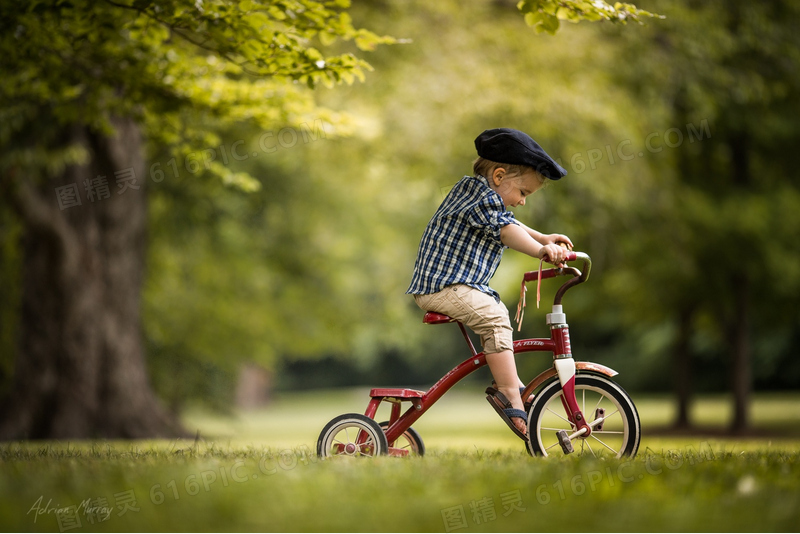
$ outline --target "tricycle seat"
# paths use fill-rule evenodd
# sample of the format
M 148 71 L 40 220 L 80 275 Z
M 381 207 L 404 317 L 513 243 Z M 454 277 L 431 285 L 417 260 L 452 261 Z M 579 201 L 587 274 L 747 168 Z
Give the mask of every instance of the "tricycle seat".
M 423 318 L 423 322 L 427 324 L 441 324 L 446 323 L 455 322 L 455 319 L 443 314 L 428 311 Z
M 420 399 L 426 392 L 405 388 L 373 388 L 370 392 L 370 397 L 375 398 L 384 398 L 407 399 Z

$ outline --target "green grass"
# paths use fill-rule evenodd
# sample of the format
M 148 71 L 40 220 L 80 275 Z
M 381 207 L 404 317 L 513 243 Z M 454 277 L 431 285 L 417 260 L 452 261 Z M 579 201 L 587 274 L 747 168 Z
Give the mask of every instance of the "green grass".
M 532 459 L 477 392 L 466 387 L 449 393 L 415 425 L 430 451 L 425 458 L 319 461 L 312 454 L 319 431 L 329 419 L 343 412 L 362 412 L 366 404 L 366 389 L 284 395 L 266 410 L 227 418 L 196 412 L 186 415 L 187 426 L 200 430 L 203 441 L 22 443 L 0 444 L 0 529 L 24 531 L 442 531 L 796 531 L 800 521 L 800 440 L 647 437 L 647 428 L 669 423 L 670 405 L 660 398 L 637 398 L 645 433 L 639 455 L 633 460 L 599 460 L 591 458 Z M 780 407 L 782 420 L 795 424 L 800 420 L 799 396 L 758 397 L 752 409 L 758 424 L 777 428 L 782 421 L 771 417 L 770 407 Z M 95 506 L 114 508 L 106 522 L 82 509 L 77 514 L 80 526 L 51 509 L 79 504 L 88 499 Z M 696 417 L 705 424 L 725 423 L 724 407 L 719 398 L 706 398 L 694 407 Z M 136 500 L 123 515 L 118 505 L 131 496 Z

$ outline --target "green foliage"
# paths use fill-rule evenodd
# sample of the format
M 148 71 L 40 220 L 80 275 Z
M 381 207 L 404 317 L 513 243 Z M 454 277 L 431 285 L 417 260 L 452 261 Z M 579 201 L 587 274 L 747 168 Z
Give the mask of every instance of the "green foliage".
M 44 176 L 90 156 L 85 151 L 17 138 L 24 125 L 43 121 L 40 140 L 47 140 L 45 107 L 56 121 L 83 120 L 103 130 L 109 109 L 139 117 L 150 142 L 151 233 L 144 307 L 150 361 L 159 391 L 175 404 L 186 398 L 229 398 L 238 364 L 247 359 L 278 370 L 282 361 L 328 357 L 349 360 L 364 370 L 390 356 L 408 362 L 457 363 L 464 354 L 455 329 L 421 325 L 421 313 L 405 294 L 420 233 L 449 186 L 471 170 L 474 136 L 486 127 L 509 126 L 528 131 L 571 172 L 567 178 L 536 194 L 516 216 L 538 230 L 566 233 L 596 260 L 591 281 L 566 297 L 577 357 L 617 365 L 639 385 L 663 387 L 676 313 L 688 304 L 699 305 L 694 348 L 704 361 L 703 383 L 721 383 L 718 365 L 726 336 L 716 315 L 731 308 L 730 275 L 741 269 L 755 279 L 756 359 L 787 385 L 798 383 L 789 358 L 798 329 L 795 311 L 800 277 L 796 232 L 800 202 L 794 152 L 798 136 L 798 77 L 797 8 L 792 2 L 654 2 L 649 7 L 667 17 L 655 24 L 622 28 L 618 24 L 657 16 L 629 5 L 594 2 L 523 1 L 514 9 L 500 2 L 414 2 L 358 3 L 349 9 L 346 2 L 31 2 L 24 8 L 0 3 L 0 64 L 7 78 L 0 87 L 0 170 L 18 167 Z M 513 309 L 520 273 L 537 267 L 530 259 L 508 251 L 493 284 Z M 743 131 L 750 135 L 749 184 L 732 184 L 738 161 L 729 140 Z M 265 131 L 277 135 L 284 127 L 300 136 L 297 144 L 266 153 L 258 143 Z M 370 69 L 355 53 L 392 41 L 383 32 L 411 38 L 408 47 L 377 47 L 368 58 L 377 71 L 356 85 Z M 529 310 L 522 335 L 545 335 L 542 311 Z M 302 141 L 302 125 L 321 125 L 325 133 L 310 143 Z M 664 133 L 675 127 L 685 136 L 679 146 L 665 146 Z M 709 135 L 690 141 L 688 128 L 707 120 Z M 535 30 L 556 34 L 547 40 L 522 30 L 521 11 Z M 230 145 L 238 139 L 241 154 L 260 153 L 243 161 L 230 159 Z M 650 151 L 643 143 L 653 132 L 660 135 L 662 151 Z M 604 20 L 615 24 L 560 26 L 560 21 Z M 552 295 L 552 283 L 544 288 L 544 306 Z
M 743 212 L 717 252 L 734 262 L 749 261 L 756 270 L 759 261 L 737 257 L 737 242 L 757 239 L 766 228 L 789 233 L 793 227 L 779 224 L 794 204 L 793 187 L 781 187 L 770 200 L 755 201 L 746 193 L 722 204 L 675 181 L 676 156 L 713 144 L 719 133 L 712 121 L 707 135 L 700 122 L 706 115 L 693 115 L 680 123 L 673 120 L 662 96 L 639 104 L 637 88 L 618 83 L 616 75 L 629 72 L 627 58 L 643 45 L 627 33 L 656 32 L 661 24 L 615 32 L 614 26 L 567 26 L 552 39 L 540 39 L 528 33 L 513 41 L 499 36 L 520 32 L 519 14 L 488 2 L 464 11 L 454 2 L 390 4 L 388 10 L 359 6 L 351 14 L 379 33 L 392 32 L 412 39 L 409 46 L 379 49 L 369 58 L 377 72 L 363 83 L 318 94 L 325 107 L 348 110 L 347 139 L 320 138 L 266 155 L 257 144 L 262 131 L 226 131 L 218 144 L 245 139 L 241 153 L 261 152 L 260 156 L 227 166 L 261 178 L 263 185 L 255 204 L 239 200 L 226 207 L 217 193 L 204 193 L 230 222 L 227 235 L 244 237 L 208 239 L 220 223 L 194 218 L 196 238 L 169 237 L 197 198 L 171 199 L 154 213 L 154 227 L 163 229 L 154 240 L 151 258 L 156 273 L 147 292 L 149 325 L 183 322 L 180 329 L 164 328 L 162 339 L 182 344 L 194 325 L 208 330 L 196 345 L 152 351 L 154 368 L 161 369 L 166 359 L 199 354 L 207 364 L 226 365 L 248 357 L 279 371 L 278 387 L 303 387 L 304 375 L 282 376 L 280 361 L 326 357 L 345 359 L 365 372 L 393 358 L 425 371 L 428 384 L 465 357 L 463 343 L 454 327 L 421 325 L 421 312 L 405 294 L 421 232 L 449 186 L 471 170 L 474 136 L 484 128 L 506 124 L 529 132 L 565 165 L 571 174 L 530 198 L 526 207 L 516 209 L 517 218 L 542 231 L 565 232 L 596 261 L 592 279 L 565 298 L 577 357 L 596 360 L 622 371 L 627 388 L 665 388 L 676 307 L 706 290 L 723 301 L 728 293 L 701 275 L 705 265 L 721 265 L 720 257 L 699 259 L 687 253 L 661 253 L 669 245 L 699 244 L 724 221 L 719 214 Z M 724 377 L 712 366 L 725 342 L 713 320 L 703 319 L 694 345 L 703 358 L 701 383 L 724 388 Z M 508 250 L 493 283 L 510 309 L 516 305 L 520 274 L 537 266 L 531 259 Z M 521 336 L 546 336 L 543 317 L 556 282 L 544 283 L 543 310 L 529 309 Z M 648 134 L 680 127 L 685 138 L 681 146 L 651 153 L 643 144 Z M 669 80 L 647 57 L 662 58 L 657 48 L 642 60 L 647 92 Z M 525 378 L 541 371 L 544 361 L 520 358 L 519 365 Z M 176 313 L 171 306 L 183 300 L 207 300 Z M 769 287 L 765 302 L 793 299 Z M 627 139 L 622 152 L 636 156 L 631 161 L 620 159 L 616 148 Z M 769 262 L 777 268 L 794 272 L 794 263 Z M 690 143 L 687 122 L 699 132 Z M 762 362 L 769 354 L 766 344 L 757 356 Z M 159 267 L 168 257 L 174 271 Z M 239 307 L 241 319 L 225 311 Z M 159 198 L 168 180 L 163 181 L 155 193 Z M 216 273 L 200 278 L 201 269 Z M 385 384 L 402 384 L 401 376 Z
M 639 228 L 645 231 L 621 233 L 621 251 L 637 262 L 615 274 L 611 284 L 633 319 L 655 322 L 673 319 L 681 310 L 692 309 L 697 315 L 694 348 L 700 354 L 715 346 L 718 358 L 731 334 L 730 323 L 735 308 L 734 291 L 738 280 L 746 279 L 751 291 L 750 312 L 753 319 L 754 357 L 759 363 L 774 359 L 775 344 L 763 344 L 768 339 L 791 340 L 798 329 L 794 314 L 800 272 L 794 267 L 800 260 L 800 249 L 792 232 L 800 225 L 800 178 L 792 154 L 800 134 L 796 120 L 800 90 L 797 24 L 800 12 L 793 2 L 711 2 L 698 5 L 669 2 L 653 6 L 668 15 L 664 22 L 643 29 L 637 36 L 629 32 L 613 32 L 625 44 L 614 77 L 630 90 L 638 108 L 654 110 L 651 127 L 656 130 L 658 122 L 687 132 L 685 126 L 706 121 L 710 128 L 699 140 L 685 136 L 674 150 L 663 153 L 652 168 L 654 178 L 645 197 L 654 199 L 639 209 L 619 214 L 619 229 Z M 787 373 L 798 379 L 787 351 L 780 358 Z
M 111 116 L 131 116 L 140 123 L 148 143 L 149 176 L 138 178 L 156 185 L 187 170 L 192 179 L 180 183 L 182 195 L 169 197 L 167 187 L 155 192 L 152 213 L 154 243 L 150 252 L 152 304 L 159 316 L 145 321 L 157 389 L 174 405 L 191 396 L 228 401 L 237 364 L 246 357 L 271 366 L 290 343 L 296 353 L 308 354 L 310 347 L 296 342 L 298 325 L 308 324 L 304 306 L 319 295 L 297 283 L 300 294 L 279 290 L 295 273 L 276 274 L 264 267 L 265 257 L 260 255 L 234 260 L 234 250 L 244 256 L 258 239 L 237 223 L 205 219 L 198 205 L 220 196 L 222 205 L 213 215 L 232 214 L 256 201 L 226 195 L 226 188 L 252 193 L 268 182 L 220 160 L 206 160 L 204 148 L 220 146 L 219 130 L 231 124 L 246 124 L 261 131 L 279 127 L 323 123 L 329 136 L 347 134 L 346 117 L 317 105 L 310 89 L 363 80 L 369 65 L 355 54 L 395 40 L 352 25 L 346 1 L 168 1 L 76 1 L 45 1 L 0 3 L 0 68 L 8 73 L 0 89 L 0 171 L 16 180 L 47 180 L 71 164 L 80 164 L 97 155 L 81 146 L 61 146 L 55 126 L 84 123 L 95 133 L 112 135 Z M 177 220 L 220 225 L 219 234 L 208 239 L 209 226 L 192 228 L 193 234 L 175 247 L 176 236 L 163 234 L 159 225 Z M 12 351 L 14 322 L 8 319 L 16 299 L 4 299 L 2 352 Z M 15 284 L 17 238 L 3 243 L 13 251 L 3 257 L 3 284 Z M 284 302 L 296 302 L 289 317 L 268 306 L 278 293 Z M 319 352 L 324 346 L 324 327 L 311 345 Z M 319 274 L 319 285 L 329 283 L 325 273 Z M 228 252 L 227 262 L 218 262 L 220 252 Z M 340 342 L 327 350 L 345 351 Z M 239 278 L 229 278 L 230 271 L 238 272 Z
M 520 0 L 517 5 L 518 9 L 523 13 L 526 24 L 534 28 L 537 33 L 545 32 L 554 35 L 559 29 L 561 20 L 577 23 L 583 20 L 590 21 L 607 21 L 624 24 L 631 20 L 641 24 L 643 18 L 665 18 L 660 15 L 639 9 L 634 4 L 617 2 L 612 5 L 600 0 Z
M 55 1 L 34 1 L 21 6 L 11 2 L 0 3 L 0 67 L 7 74 L 0 92 L 0 108 L 4 112 L 0 140 L 5 145 L 20 128 L 35 121 L 45 107 L 61 125 L 79 121 L 107 134 L 112 131 L 109 114 L 133 116 L 145 126 L 145 133 L 153 147 L 171 146 L 176 155 L 186 157 L 196 145 L 213 145 L 217 140 L 207 127 L 210 121 L 251 121 L 265 128 L 278 123 L 298 123 L 308 114 L 317 112 L 311 97 L 303 88 L 362 79 L 369 65 L 351 52 L 324 55 L 321 48 L 337 40 L 354 41 L 362 51 L 394 40 L 354 27 L 345 10 L 349 2 L 336 1 L 286 0 L 280 2 L 175 0 L 167 2 L 78 0 L 67 4 Z M 86 155 L 51 152 L 42 157 L 41 146 L 27 144 L 2 156 L 0 168 L 22 166 L 30 174 L 32 162 L 45 161 L 62 165 L 82 159 Z M 251 188 L 258 184 L 244 175 L 232 176 L 215 164 L 206 170 L 233 185 Z

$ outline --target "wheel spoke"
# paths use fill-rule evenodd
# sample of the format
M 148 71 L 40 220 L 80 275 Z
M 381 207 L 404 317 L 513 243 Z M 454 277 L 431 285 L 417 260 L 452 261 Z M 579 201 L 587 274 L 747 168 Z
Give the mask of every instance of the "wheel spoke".
M 622 431 L 607 431 L 603 430 L 599 431 L 594 430 L 593 429 L 592 434 L 598 433 L 599 434 L 624 434 L 624 432 Z
M 592 448 L 590 444 L 584 439 L 585 440 L 582 440 L 586 445 L 592 454 L 592 456 L 596 458 L 597 457 Z
M 552 410 L 548 407 L 547 410 L 548 411 L 568 423 L 572 428 L 572 423 L 567 419 L 559 414 Z
M 545 448 L 545 451 L 547 451 L 560 443 L 557 442 L 553 444 L 548 447 Z
M 616 410 L 610 414 L 604 416 L 604 420 L 607 420 L 614 415 L 620 412 L 619 411 L 618 409 Z
M 358 454 L 363 456 L 367 455 L 363 452 L 365 448 L 366 448 L 371 444 L 372 444 L 373 454 L 374 455 L 375 446 L 374 445 L 374 440 L 370 437 L 369 439 L 360 445 L 359 444 L 358 450 Z
M 594 437 L 594 439 L 604 446 L 610 450 L 616 455 L 617 455 L 620 453 L 614 449 L 598 438 L 593 436 L 590 437 Z
M 586 397 L 585 392 L 586 394 L 586 389 L 582 389 L 582 405 L 581 409 L 585 416 L 585 409 Z
M 593 411 L 595 414 L 598 407 L 599 407 L 602 401 L 605 397 L 604 395 L 600 395 L 600 397 L 597 402 L 593 410 Z
M 541 427 L 541 430 L 556 431 L 556 432 L 564 429 L 560 428 L 546 427 Z

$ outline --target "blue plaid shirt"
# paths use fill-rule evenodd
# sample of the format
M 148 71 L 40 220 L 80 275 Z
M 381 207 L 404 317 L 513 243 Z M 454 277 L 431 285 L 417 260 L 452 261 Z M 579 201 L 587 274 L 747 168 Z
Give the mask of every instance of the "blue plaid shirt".
M 465 176 L 451 190 L 433 216 L 423 234 L 416 259 L 412 281 L 406 294 L 429 294 L 437 292 L 452 284 L 464 284 L 491 295 L 499 302 L 499 294 L 488 285 L 498 266 L 505 248 L 500 239 L 500 228 L 509 224 L 517 224 L 513 213 L 507 211 L 499 194 L 492 190 L 483 176 Z

